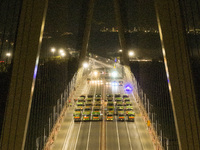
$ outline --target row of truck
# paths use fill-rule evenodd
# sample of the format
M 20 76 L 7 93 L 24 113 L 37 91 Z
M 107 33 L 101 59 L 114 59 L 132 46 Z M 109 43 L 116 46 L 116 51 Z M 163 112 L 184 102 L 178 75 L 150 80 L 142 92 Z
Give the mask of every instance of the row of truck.
M 85 95 L 81 95 L 76 101 L 76 104 L 75 109 L 73 114 L 74 118 L 74 121 L 100 121 L 104 118 L 108 121 L 113 121 L 114 119 L 115 118 L 120 121 L 133 121 L 134 123 L 135 118 L 135 114 L 133 110 L 133 106 L 131 102 L 130 101 L 129 96 L 126 94 L 123 95 L 117 94 L 114 95 L 110 94 L 107 95 L 105 101 L 102 100 L 101 94 L 100 94 L 93 95 L 87 95 L 87 98 Z M 105 117 L 102 116 L 106 115 L 105 116 Z M 105 109 L 104 107 L 105 105 Z M 104 115 L 103 113 L 104 111 Z

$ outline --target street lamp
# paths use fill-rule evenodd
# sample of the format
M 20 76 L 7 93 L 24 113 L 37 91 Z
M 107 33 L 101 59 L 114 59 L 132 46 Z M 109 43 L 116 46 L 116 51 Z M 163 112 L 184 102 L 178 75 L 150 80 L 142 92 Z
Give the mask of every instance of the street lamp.
M 60 54 L 64 53 L 64 51 L 65 50 L 61 49 L 59 51 Z
M 129 57 L 132 57 L 136 54 L 132 51 L 128 51 L 130 52 L 128 53 Z
M 86 62 L 84 62 L 83 65 L 84 68 L 88 68 L 89 64 Z
M 64 53 L 61 53 L 61 55 L 62 57 L 66 56 L 66 53 L 62 52 Z
M 93 72 L 94 76 L 97 76 L 99 74 L 97 73 L 99 72 L 95 71 Z
M 53 53 L 53 57 L 56 50 L 55 48 L 51 48 L 51 52 Z
M 9 52 L 7 53 L 6 54 L 6 62 L 8 65 L 9 59 L 11 57 L 11 53 Z
M 11 53 L 7 52 L 9 53 L 6 53 L 6 56 L 9 57 L 11 56 Z
M 55 48 L 51 48 L 51 52 L 53 53 L 57 50 Z

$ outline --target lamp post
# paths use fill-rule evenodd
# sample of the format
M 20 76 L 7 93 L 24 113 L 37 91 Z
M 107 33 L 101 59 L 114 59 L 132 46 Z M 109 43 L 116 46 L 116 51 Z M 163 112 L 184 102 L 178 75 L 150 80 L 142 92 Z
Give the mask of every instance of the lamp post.
M 132 51 L 128 51 L 130 52 L 128 53 L 129 57 L 132 57 L 136 54 Z
M 10 56 L 11 58 L 11 53 L 9 52 L 7 53 L 6 54 L 6 64 L 8 64 L 9 60 Z
M 86 62 L 84 62 L 83 65 L 84 68 L 88 68 L 89 66 L 90 65 Z
M 64 49 L 59 49 L 59 52 L 61 57 L 65 57 L 66 55 L 66 51 L 65 53 Z
M 54 53 L 56 52 L 56 49 L 55 48 L 51 48 L 51 51 L 53 54 L 54 57 Z
M 120 49 L 119 52 L 120 60 L 120 64 L 122 61 L 122 51 L 124 50 Z

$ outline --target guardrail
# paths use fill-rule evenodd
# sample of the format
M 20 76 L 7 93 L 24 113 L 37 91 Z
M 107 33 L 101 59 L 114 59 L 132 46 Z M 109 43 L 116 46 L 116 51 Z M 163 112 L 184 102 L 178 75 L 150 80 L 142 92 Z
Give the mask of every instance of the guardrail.
M 68 85 L 68 87 L 69 88 L 65 89 L 64 93 L 61 94 L 61 104 L 58 103 L 58 105 L 61 105 L 62 112 L 61 110 L 59 114 L 59 111 L 57 112 L 59 115 L 56 120 L 47 139 L 43 149 L 46 150 L 50 150 L 51 148 L 51 147 L 56 139 L 59 129 L 60 131 L 61 123 L 62 123 L 66 112 L 69 105 L 68 106 L 69 102 L 69 101 L 72 95 L 74 94 L 75 88 L 74 88 L 76 84 L 77 73 L 75 73 L 71 81 Z M 65 103 L 64 103 L 62 107 L 62 98 L 64 98 Z
M 146 95 L 140 87 L 134 75 L 130 70 L 130 68 L 126 67 L 124 67 L 124 69 L 127 79 L 127 81 L 132 83 L 133 87 L 133 94 L 135 98 L 136 103 L 138 104 L 142 117 L 143 115 L 143 119 L 145 122 L 147 127 L 153 143 L 155 149 L 158 150 L 164 150 L 164 147 L 162 145 L 162 140 L 163 138 L 162 133 L 162 129 L 160 132 L 161 135 L 158 135 L 157 129 L 157 121 L 154 123 L 153 117 L 153 115 L 151 120 L 150 115 L 150 108 L 149 110 L 150 104 L 149 99 L 147 99 Z M 155 124 L 156 124 L 156 128 L 155 128 L 153 124 Z M 141 95 L 142 92 L 142 97 Z

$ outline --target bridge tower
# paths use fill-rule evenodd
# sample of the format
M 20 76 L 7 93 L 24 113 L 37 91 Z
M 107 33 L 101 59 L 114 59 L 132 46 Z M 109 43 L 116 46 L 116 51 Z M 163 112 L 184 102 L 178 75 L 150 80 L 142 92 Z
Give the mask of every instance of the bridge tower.
M 181 8 L 181 2 L 177 0 L 155 0 L 156 5 L 156 9 L 157 19 L 159 30 L 164 60 L 166 73 L 167 74 L 168 84 L 173 111 L 175 122 L 176 131 L 178 139 L 179 147 L 180 150 L 198 150 L 200 147 L 200 125 L 197 108 L 196 99 L 195 95 L 190 63 L 189 58 L 188 50 L 188 46 L 186 40 L 186 31 L 183 22 L 183 16 Z

